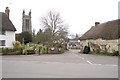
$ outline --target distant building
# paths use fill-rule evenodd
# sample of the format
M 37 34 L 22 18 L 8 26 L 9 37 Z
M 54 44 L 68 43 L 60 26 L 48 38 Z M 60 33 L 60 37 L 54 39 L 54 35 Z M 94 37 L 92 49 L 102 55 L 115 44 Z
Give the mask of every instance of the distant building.
M 109 21 L 101 24 L 98 22 L 95 23 L 95 26 L 92 26 L 91 29 L 88 30 L 80 39 L 81 50 L 83 50 L 85 46 L 90 46 L 90 50 L 93 51 L 98 51 L 102 52 L 106 51 L 107 52 L 111 52 L 118 51 L 118 40 L 120 36 L 120 33 L 117 31 L 120 31 L 120 26 L 117 24 L 120 23 L 120 22 L 119 18 L 118 20 Z
M 79 38 L 77 33 L 75 39 L 76 40 L 80 39 Z
M 9 18 L 9 11 L 10 11 L 8 7 L 6 7 L 5 13 L 1 12 L 0 13 L 0 48 L 5 47 L 13 47 L 12 42 L 15 41 L 15 33 L 16 29 L 13 24 Z
M 22 32 L 27 31 L 31 33 L 32 33 L 32 29 L 31 16 L 31 9 L 28 15 L 25 15 L 25 11 L 23 9 L 22 18 Z
M 67 45 L 68 48 L 71 49 L 79 49 L 80 48 L 80 44 L 78 35 L 76 33 L 76 37 L 74 39 L 70 39 Z

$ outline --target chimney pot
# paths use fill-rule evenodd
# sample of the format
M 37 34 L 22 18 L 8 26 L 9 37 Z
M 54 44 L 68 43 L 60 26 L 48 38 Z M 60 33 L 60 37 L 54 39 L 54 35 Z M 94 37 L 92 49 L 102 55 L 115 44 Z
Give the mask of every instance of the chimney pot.
M 10 13 L 9 7 L 6 7 L 6 8 L 5 12 L 9 19 L 9 11 Z
M 95 22 L 95 26 L 96 26 L 101 23 L 99 22 Z

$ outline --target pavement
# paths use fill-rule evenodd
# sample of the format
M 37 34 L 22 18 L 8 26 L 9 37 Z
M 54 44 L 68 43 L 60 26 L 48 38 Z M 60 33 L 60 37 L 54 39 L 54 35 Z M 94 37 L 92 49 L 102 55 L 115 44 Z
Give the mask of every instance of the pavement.
M 110 56 L 92 55 L 79 53 L 78 54 L 79 50 L 69 50 L 62 54 L 50 54 L 36 55 L 38 54 L 32 55 L 20 55 L 6 56 L 2 56 L 2 77 L 5 78 L 118 78 L 118 57 L 114 56 Z

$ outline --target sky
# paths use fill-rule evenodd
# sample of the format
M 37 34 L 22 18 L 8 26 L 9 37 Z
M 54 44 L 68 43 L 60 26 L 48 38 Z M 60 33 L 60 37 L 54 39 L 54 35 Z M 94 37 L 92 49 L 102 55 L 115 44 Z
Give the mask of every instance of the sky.
M 10 19 L 13 23 L 17 30 L 16 33 L 18 33 L 22 32 L 22 15 L 23 9 L 25 10 L 26 14 L 28 14 L 31 8 L 32 16 L 32 29 L 35 29 L 36 31 L 36 32 L 41 28 L 42 28 L 40 19 L 41 17 L 46 15 L 47 12 L 51 10 L 60 13 L 61 17 L 65 23 L 69 25 L 68 29 L 70 34 L 83 34 L 91 28 L 91 26 L 94 26 L 94 23 L 97 22 L 103 23 L 109 21 L 113 20 L 118 19 L 118 4 L 119 0 L 0 0 L 0 12 L 4 12 L 6 7 L 9 7 L 10 11 Z

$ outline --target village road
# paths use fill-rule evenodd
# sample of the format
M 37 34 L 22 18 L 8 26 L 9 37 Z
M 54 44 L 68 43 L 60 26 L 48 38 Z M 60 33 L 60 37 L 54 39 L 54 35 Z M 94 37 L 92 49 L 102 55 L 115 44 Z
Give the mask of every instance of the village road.
M 2 56 L 2 77 L 5 78 L 117 78 L 118 76 L 118 57 L 112 56 L 107 56 L 93 55 L 77 53 L 80 51 L 78 50 L 70 50 L 62 54 L 52 54 L 34 55 L 22 55 L 20 56 L 16 55 L 12 56 Z

